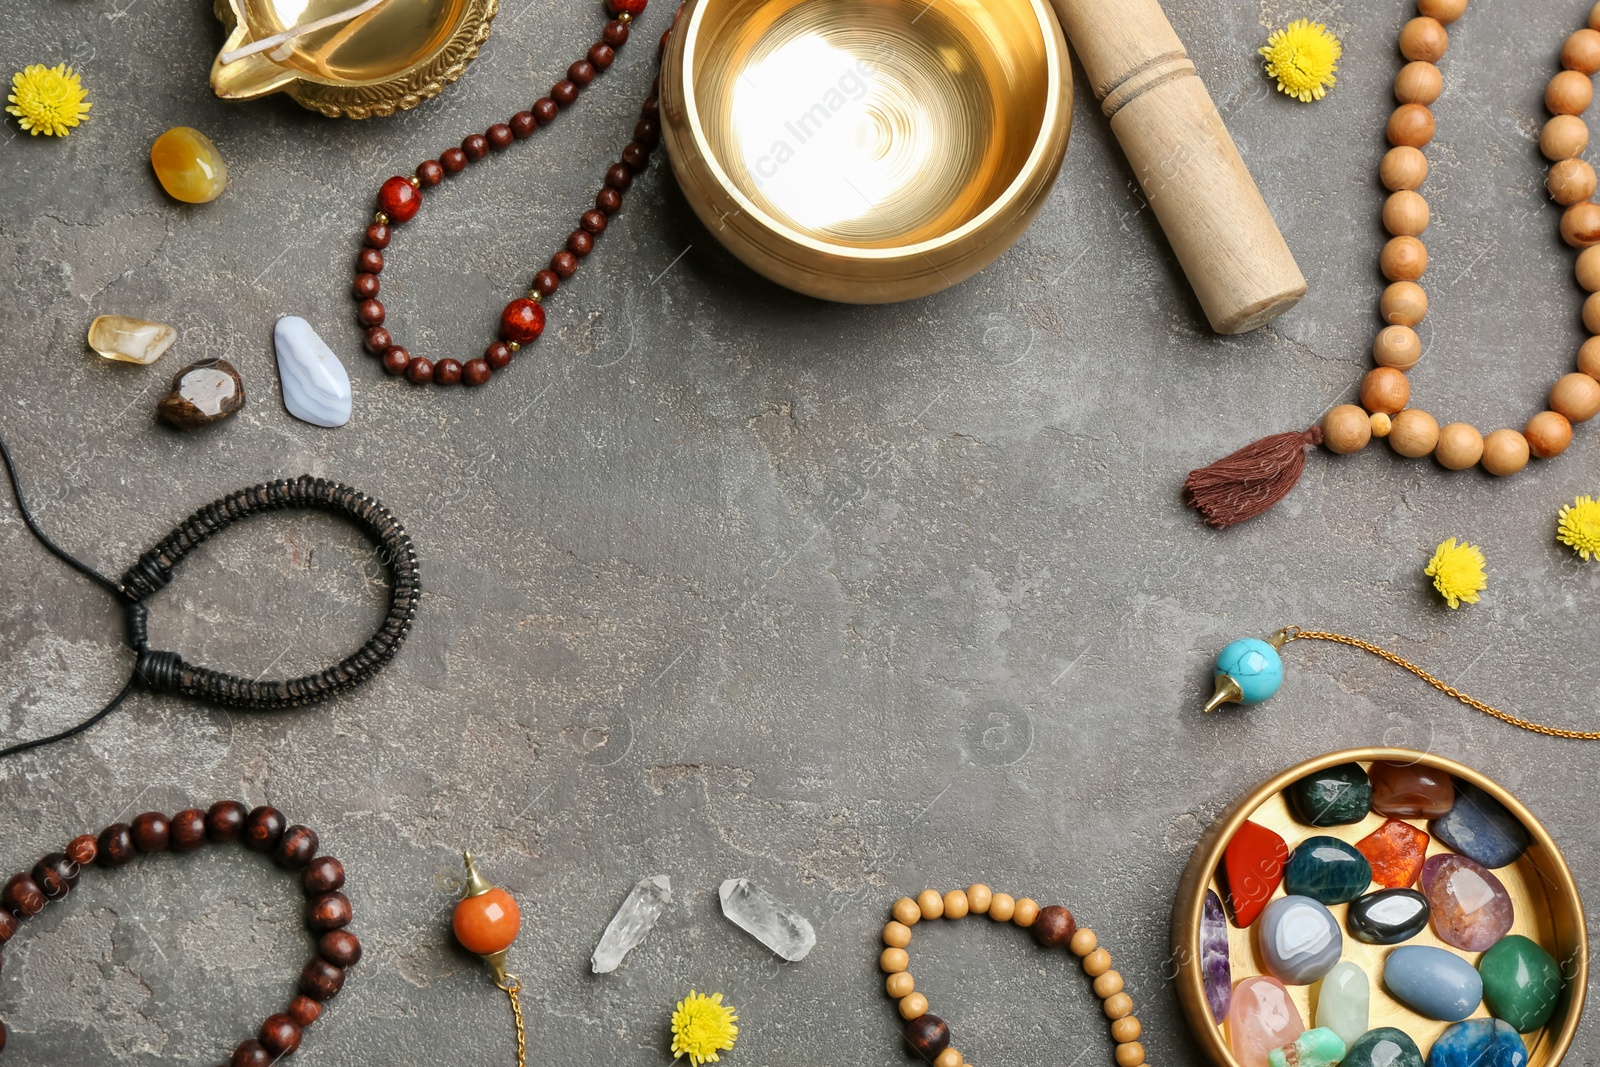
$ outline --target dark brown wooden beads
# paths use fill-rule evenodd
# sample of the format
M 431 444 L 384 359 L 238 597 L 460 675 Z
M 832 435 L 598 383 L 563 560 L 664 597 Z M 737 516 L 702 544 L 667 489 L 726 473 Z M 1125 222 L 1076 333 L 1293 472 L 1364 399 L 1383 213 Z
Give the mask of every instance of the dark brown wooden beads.
M 317 834 L 308 828 L 300 825 L 293 825 L 284 830 L 274 850 L 274 858 L 281 865 L 291 869 L 301 869 L 311 862 L 318 849 L 319 841 Z
M 26 874 L 18 874 L 11 877 L 0 891 L 0 906 L 18 918 L 30 917 L 39 913 L 45 906 L 47 899 L 44 893 L 32 877 Z
M 360 960 L 363 950 L 358 938 L 345 929 L 326 932 L 319 940 L 319 952 L 324 959 L 336 966 L 343 968 L 351 967 Z
M 249 811 L 243 804 L 236 801 L 220 801 L 210 807 L 206 816 L 206 833 L 209 840 L 214 843 L 230 843 L 237 840 L 242 832 Z
M 287 820 L 279 809 L 264 805 L 251 810 L 245 821 L 243 839 L 245 846 L 256 852 L 270 852 L 276 847 L 287 826 Z
M 317 896 L 341 889 L 345 882 L 345 873 L 341 862 L 336 858 L 324 855 L 314 858 L 306 865 L 302 879 L 303 889 L 308 896 Z
M 904 1033 L 905 1039 L 915 1052 L 931 1063 L 949 1047 L 951 1038 L 949 1027 L 945 1021 L 931 1014 L 925 1013 L 905 1024 Z
M 308 903 L 307 924 L 312 930 L 322 932 L 334 930 L 344 927 L 352 920 L 352 909 L 348 899 L 342 892 L 330 892 L 314 898 Z
M 138 855 L 127 824 L 117 823 L 106 827 L 98 837 L 98 862 L 102 865 L 112 867 L 123 866 Z
M 323 1003 L 302 994 L 294 996 L 285 1013 L 303 1028 L 309 1026 L 319 1018 L 323 1011 Z
M 85 834 L 74 838 L 68 845 L 66 849 L 66 855 L 81 868 L 92 864 L 96 859 L 98 852 L 98 845 L 94 835 Z
M 191 852 L 203 847 L 207 842 L 206 813 L 194 808 L 189 808 L 174 814 L 170 820 L 169 843 L 171 850 L 179 852 Z
M 319 1001 L 327 1001 L 337 995 L 342 988 L 346 973 L 343 968 L 318 957 L 308 961 L 302 972 L 299 985 L 300 992 L 306 996 Z
M 30 873 L 32 878 L 47 899 L 53 900 L 61 898 L 77 885 L 81 868 L 65 854 L 59 852 L 46 855 L 35 865 Z
M 1070 910 L 1060 905 L 1050 905 L 1040 909 L 1030 929 L 1037 943 L 1046 948 L 1059 948 L 1067 946 L 1076 930 L 1076 924 Z
M 0 909 L 0 945 L 8 942 L 15 934 L 18 928 L 18 920 L 8 912 Z
M 298 1050 L 303 1039 L 303 1027 L 288 1015 L 279 1013 L 270 1016 L 264 1021 L 259 1035 L 259 1039 L 264 1048 L 275 1057 L 288 1055 Z
M 167 850 L 170 842 L 170 823 L 166 816 L 159 812 L 147 812 L 141 814 L 134 819 L 130 827 L 130 834 L 136 848 L 142 853 L 162 852 Z
M 273 1058 L 259 1040 L 250 1040 L 237 1045 L 230 1062 L 230 1067 L 271 1067 Z

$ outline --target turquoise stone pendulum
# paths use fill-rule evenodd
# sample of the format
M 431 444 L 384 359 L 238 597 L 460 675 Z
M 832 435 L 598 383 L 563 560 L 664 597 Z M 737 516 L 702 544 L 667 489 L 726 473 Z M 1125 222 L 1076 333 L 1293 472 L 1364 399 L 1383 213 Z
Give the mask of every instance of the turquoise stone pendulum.
M 1216 691 L 1204 708 L 1205 712 L 1212 712 L 1225 703 L 1257 704 L 1271 698 L 1280 688 L 1283 677 L 1282 661 L 1278 651 L 1287 640 L 1288 633 L 1283 631 L 1266 640 L 1247 638 L 1236 640 L 1226 646 L 1218 655 L 1214 673 Z

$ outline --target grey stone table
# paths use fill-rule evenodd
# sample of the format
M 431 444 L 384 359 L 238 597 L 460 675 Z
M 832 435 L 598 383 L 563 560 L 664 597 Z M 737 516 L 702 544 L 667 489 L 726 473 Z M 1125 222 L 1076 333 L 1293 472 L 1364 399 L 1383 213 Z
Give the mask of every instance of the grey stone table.
M 1556 835 L 1584 889 L 1600 886 L 1592 752 L 1497 724 L 1354 652 L 1297 645 L 1283 696 L 1257 710 L 1202 718 L 1211 658 L 1225 641 L 1299 622 L 1379 638 L 1487 699 L 1563 724 L 1595 728 L 1599 572 L 1552 541 L 1556 507 L 1600 481 L 1592 427 L 1558 460 L 1505 482 L 1395 459 L 1382 447 L 1339 461 L 1313 456 L 1301 488 L 1271 516 L 1219 535 L 1178 504 L 1184 472 L 1265 433 L 1302 427 L 1354 392 L 1376 323 L 1379 158 L 1402 3 L 1320 8 L 1347 46 L 1336 92 L 1306 107 L 1269 92 L 1254 53 L 1270 26 L 1316 11 L 1276 1 L 1175 0 L 1171 9 L 1311 283 L 1310 297 L 1276 324 L 1239 339 L 1212 336 L 1093 104 L 1080 96 L 1068 162 L 1040 218 L 1015 248 L 973 281 L 899 307 L 836 307 L 791 295 L 742 269 L 694 219 L 664 170 L 652 169 L 553 311 L 544 340 L 487 390 L 439 392 L 388 379 L 360 349 L 346 294 L 355 239 L 379 182 L 534 99 L 599 26 L 597 7 L 513 0 L 479 61 L 443 97 L 389 121 L 326 121 L 281 98 L 237 107 L 212 98 L 205 77 L 221 35 L 204 2 L 6 0 L 0 70 L 66 59 L 84 74 L 94 117 L 63 143 L 5 130 L 0 155 L 0 422 L 49 529 L 91 561 L 116 572 L 185 513 L 234 487 L 306 471 L 351 482 L 390 504 L 416 537 L 427 592 L 411 643 L 376 683 L 323 709 L 251 715 L 142 695 L 84 737 L 0 764 L 0 866 L 9 871 L 112 819 L 229 796 L 280 806 L 346 861 L 366 959 L 297 1058 L 311 1064 L 511 1063 L 507 1006 L 445 930 L 463 846 L 524 903 L 514 963 L 526 983 L 532 1063 L 663 1064 L 671 1004 L 691 988 L 726 991 L 744 1026 L 730 1064 L 908 1064 L 875 967 L 879 924 L 900 892 L 979 881 L 1068 904 L 1110 944 L 1143 1016 L 1152 1064 L 1198 1064 L 1168 979 L 1168 909 L 1179 872 L 1204 825 L 1240 791 L 1292 762 L 1348 745 L 1398 743 L 1466 760 L 1520 793 Z M 101 874 L 8 945 L 0 995 L 11 1065 L 214 1063 L 285 1001 L 310 944 L 291 882 L 241 853 L 217 851 Z M 1455 29 L 1433 158 L 1429 352 L 1414 374 L 1419 403 L 1486 428 L 1521 424 L 1574 359 L 1580 303 L 1536 151 L 1543 85 L 1586 0 L 1481 3 Z M 434 198 L 383 276 L 396 331 L 420 353 L 476 352 L 504 302 L 572 225 L 628 129 L 653 67 L 647 44 L 631 48 L 571 117 Z M 383 603 L 368 545 L 335 521 L 294 515 L 253 523 L 197 553 L 152 612 L 155 642 L 246 673 L 286 674 L 317 666 L 361 641 Z M 7 503 L 0 512 L 0 733 L 8 740 L 62 728 L 114 692 L 129 664 L 112 604 L 37 548 Z M 1066 959 L 1023 950 L 1024 937 L 963 923 L 925 936 L 917 977 L 980 1065 L 1110 1063 L 1099 1009 Z M 269 337 L 285 312 L 313 322 L 352 371 L 357 414 L 337 432 L 297 423 L 282 410 Z M 717 914 L 715 886 L 733 874 L 750 876 L 813 917 L 820 943 L 804 963 L 784 965 Z M 251 400 L 231 424 L 183 435 L 155 423 L 152 406 L 177 366 L 215 355 L 239 365 Z M 152 138 L 179 123 L 209 131 L 232 167 L 226 195 L 202 209 L 168 201 L 145 162 Z M 588 953 L 635 879 L 668 872 L 679 896 L 650 940 L 609 977 L 588 974 Z M 109 364 L 84 349 L 88 320 L 109 311 L 173 322 L 182 340 L 152 369 Z M 1482 604 L 1448 612 L 1420 572 L 1435 543 L 1455 535 L 1483 544 L 1492 580 Z M 1569 1063 L 1600 1063 L 1589 1022 Z

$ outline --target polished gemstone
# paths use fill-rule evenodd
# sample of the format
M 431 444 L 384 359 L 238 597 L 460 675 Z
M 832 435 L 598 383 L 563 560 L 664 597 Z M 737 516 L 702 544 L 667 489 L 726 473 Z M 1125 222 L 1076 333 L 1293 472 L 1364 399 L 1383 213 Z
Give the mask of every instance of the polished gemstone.
M 173 380 L 171 390 L 157 403 L 158 414 L 169 423 L 184 429 L 194 428 L 218 422 L 238 411 L 244 405 L 245 395 L 242 379 L 237 369 L 225 360 L 213 359 L 196 363 L 179 371 Z
M 1256 823 L 1247 821 L 1241 826 L 1227 846 L 1224 856 L 1227 902 L 1235 924 L 1242 928 L 1250 926 L 1260 914 L 1282 880 L 1284 868 L 1289 856 L 1288 846 L 1277 833 Z
M 1433 835 L 1446 845 L 1489 869 L 1507 866 L 1520 857 L 1530 844 L 1529 834 L 1518 819 L 1497 800 L 1469 783 L 1457 781 L 1455 800 L 1449 812 L 1433 821 L 1430 826 Z
M 1350 961 L 1343 961 L 1334 967 L 1322 980 L 1317 993 L 1315 1026 L 1334 1031 L 1348 1047 L 1368 1029 L 1370 1002 L 1370 983 L 1367 975 L 1360 965 Z
M 1227 920 L 1220 900 L 1214 891 L 1207 889 L 1204 897 L 1200 933 L 1200 963 L 1207 999 L 1215 1021 L 1220 1024 L 1227 1018 L 1232 986 Z
M 1482 1002 L 1483 983 L 1476 969 L 1463 958 L 1447 950 L 1429 946 L 1406 946 L 1393 950 L 1384 962 L 1384 984 L 1395 998 L 1427 1018 L 1446 1021 L 1459 1021 L 1474 1013 Z
M 1562 977 L 1555 959 L 1534 941 L 1522 935 L 1512 934 L 1503 938 L 1483 954 L 1478 963 L 1484 990 L 1484 1002 L 1491 1013 L 1519 1032 L 1529 1032 L 1544 1026 L 1550 1019 L 1562 989 Z
M 1368 1031 L 1350 1046 L 1341 1067 L 1425 1067 L 1422 1055 L 1412 1038 L 1402 1031 L 1391 1027 L 1383 1027 Z
M 1479 1018 L 1457 1023 L 1447 1028 L 1435 1041 L 1429 1052 L 1429 1067 L 1527 1067 L 1529 1059 L 1525 1044 L 1514 1028 L 1499 1019 Z
M 1258 930 L 1262 958 L 1267 971 L 1287 984 L 1297 985 L 1311 984 L 1326 975 L 1340 960 L 1344 940 L 1337 921 L 1323 904 L 1308 897 L 1290 895 L 1273 900 L 1262 914 Z
M 1406 822 L 1391 818 L 1370 834 L 1356 843 L 1355 847 L 1370 862 L 1373 881 L 1388 888 L 1406 888 L 1415 884 L 1425 860 L 1430 839 L 1428 834 Z
M 1352 936 L 1365 943 L 1380 945 L 1398 944 L 1414 937 L 1425 929 L 1429 921 L 1430 907 L 1425 895 L 1413 889 L 1402 888 L 1383 890 L 1364 895 L 1351 902 L 1346 922 Z
M 1403 818 L 1436 818 L 1448 812 L 1455 799 L 1454 781 L 1447 772 L 1415 763 L 1377 761 L 1372 764 L 1368 772 L 1372 789 L 1371 810 L 1380 815 Z
M 1323 904 L 1332 905 L 1348 902 L 1364 892 L 1372 882 L 1372 869 L 1364 855 L 1348 843 L 1330 836 L 1313 836 L 1296 846 L 1285 869 L 1284 886 L 1287 894 L 1309 897 Z
M 1503 885 L 1494 874 L 1469 858 L 1460 855 L 1438 854 L 1424 864 L 1421 882 L 1429 904 L 1434 931 L 1445 943 L 1469 952 L 1485 951 L 1502 938 L 1511 928 L 1514 918 L 1513 902 Z
M 1301 822 L 1314 826 L 1334 826 L 1359 822 L 1367 816 L 1372 793 L 1366 773 L 1358 763 L 1347 763 L 1312 773 L 1293 783 L 1287 791 L 1290 804 L 1296 816 Z
M 1320 1027 L 1304 1031 L 1292 1042 L 1269 1053 L 1269 1067 L 1335 1067 L 1346 1056 L 1346 1042 L 1333 1030 Z
M 190 127 L 178 126 L 168 130 L 157 138 L 150 150 L 151 163 L 157 177 L 166 192 L 177 200 L 189 203 L 204 203 L 216 199 L 224 190 L 227 180 L 227 168 L 215 144 L 203 133 Z
M 1246 705 L 1258 704 L 1274 695 L 1281 686 L 1283 675 L 1282 661 L 1278 650 L 1269 643 L 1255 638 L 1247 638 L 1234 641 L 1224 647 L 1217 657 L 1214 673 L 1216 678 L 1230 677 L 1240 688 L 1239 702 Z
M 1227 1022 L 1228 1045 L 1240 1067 L 1269 1067 L 1269 1056 L 1271 1051 L 1291 1042 L 1303 1032 L 1305 1028 L 1297 1007 L 1284 985 L 1275 978 L 1259 976 L 1242 980 L 1233 991 Z
M 87 344 L 104 358 L 116 361 L 147 365 L 156 361 L 177 339 L 177 331 L 168 325 L 117 315 L 103 315 L 92 320 L 87 337 Z
M 285 407 L 295 417 L 311 424 L 326 427 L 337 427 L 349 422 L 352 410 L 352 396 L 349 378 L 341 362 L 304 319 L 294 316 L 283 316 L 277 320 L 274 333 L 275 345 Z

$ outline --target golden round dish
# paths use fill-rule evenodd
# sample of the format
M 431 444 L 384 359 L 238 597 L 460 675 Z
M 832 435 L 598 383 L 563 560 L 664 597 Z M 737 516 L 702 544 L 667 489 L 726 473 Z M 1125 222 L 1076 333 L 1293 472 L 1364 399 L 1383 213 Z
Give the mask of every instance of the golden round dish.
M 1311 827 L 1299 823 L 1291 814 L 1282 791 L 1306 774 L 1349 762 L 1400 761 L 1439 769 L 1477 786 L 1502 803 L 1529 831 L 1533 844 L 1518 862 L 1494 872 L 1512 898 L 1515 918 L 1511 932 L 1529 937 L 1550 952 L 1561 965 L 1566 982 L 1554 1015 L 1543 1029 L 1522 1035 L 1530 1054 L 1529 1067 L 1554 1067 L 1562 1061 L 1576 1033 L 1587 983 L 1587 935 L 1579 891 L 1557 845 L 1532 813 L 1504 788 L 1477 771 L 1438 755 L 1397 748 L 1359 748 L 1328 754 L 1281 772 L 1235 802 L 1210 826 L 1195 849 L 1179 885 L 1172 918 L 1171 934 L 1178 995 L 1191 1029 L 1209 1060 L 1220 1067 L 1240 1067 L 1229 1049 L 1224 1026 L 1214 1022 L 1205 993 L 1200 961 L 1199 940 L 1205 890 L 1212 889 L 1225 899 L 1218 877 L 1226 846 L 1245 821 L 1252 820 L 1279 833 L 1290 847 L 1312 835 L 1329 835 L 1353 843 L 1373 832 L 1386 818 L 1369 813 L 1362 822 L 1345 826 Z M 1383 958 L 1397 946 L 1366 945 L 1346 934 L 1343 958 L 1361 964 L 1371 980 L 1370 1027 L 1394 1026 L 1410 1034 L 1426 1057 L 1434 1041 L 1450 1024 L 1421 1017 L 1389 995 L 1381 980 Z M 1265 972 L 1257 963 L 1253 931 L 1237 929 L 1229 919 L 1232 984 Z M 1307 1025 L 1314 1025 L 1314 985 L 1288 987 Z M 1481 953 L 1463 953 L 1440 942 L 1431 926 L 1404 944 L 1444 947 L 1476 964 Z M 1330 908 L 1344 930 L 1348 904 Z M 1427 854 L 1451 851 L 1434 839 Z M 1488 1017 L 1481 1004 L 1473 1018 Z M 1273 898 L 1285 895 L 1280 884 Z M 1426 820 L 1403 820 L 1419 826 Z
M 665 144 L 685 197 L 711 232 L 747 265 L 780 284 L 813 296 L 853 303 L 879 303 L 927 295 L 960 281 L 988 265 L 1013 243 L 1040 209 L 1059 169 L 1070 133 L 1072 86 L 1067 47 L 1060 27 L 1044 0 L 699 0 L 691 0 L 672 33 L 662 67 L 660 97 Z
M 434 96 L 460 77 L 488 37 L 499 0 L 389 0 L 345 23 L 307 33 L 271 50 L 224 63 L 223 54 L 353 7 L 355 0 L 215 0 L 214 13 L 229 33 L 209 76 L 213 90 L 222 99 L 247 100 L 282 91 L 305 107 L 331 117 L 370 118 L 408 109 Z

